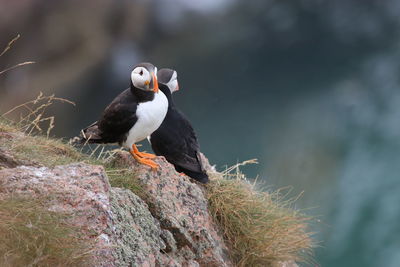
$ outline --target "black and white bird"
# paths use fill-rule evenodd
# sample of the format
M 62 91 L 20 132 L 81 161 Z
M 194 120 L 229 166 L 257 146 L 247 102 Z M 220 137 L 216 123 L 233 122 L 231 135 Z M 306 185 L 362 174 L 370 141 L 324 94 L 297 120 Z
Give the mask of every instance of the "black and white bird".
M 156 155 L 163 156 L 172 164 L 175 166 L 176 171 L 183 173 L 196 180 L 202 183 L 207 183 L 209 179 L 201 160 L 199 143 L 193 128 L 186 117 L 175 105 L 171 94 L 179 89 L 176 71 L 171 69 L 160 69 L 157 75 L 160 89 L 166 96 L 169 102 L 167 115 L 159 128 L 151 134 L 149 138 L 152 148 Z
M 130 87 L 117 96 L 104 110 L 99 120 L 81 131 L 81 142 L 106 144 L 109 143 L 117 143 L 121 146 L 128 148 L 131 154 L 138 162 L 149 166 L 153 169 L 157 169 L 158 165 L 152 159 L 155 155 L 139 152 L 135 144 L 153 133 L 161 124 L 167 114 L 168 106 L 168 102 L 167 98 L 163 92 L 159 90 L 157 78 L 157 68 L 149 63 L 140 63 L 134 67 L 131 73 L 131 78 Z

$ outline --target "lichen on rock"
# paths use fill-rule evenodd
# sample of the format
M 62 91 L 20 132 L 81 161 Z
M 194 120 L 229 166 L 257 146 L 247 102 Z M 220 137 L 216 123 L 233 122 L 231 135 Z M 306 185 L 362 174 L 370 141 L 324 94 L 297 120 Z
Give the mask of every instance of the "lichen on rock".
M 148 204 L 152 215 L 156 218 L 164 232 L 162 235 L 168 249 L 164 251 L 164 255 L 177 259 L 175 261 L 184 265 L 190 262 L 196 262 L 201 266 L 231 266 L 226 247 L 222 238 L 218 233 L 217 228 L 209 214 L 207 201 L 200 185 L 190 178 L 186 176 L 179 175 L 175 170 L 173 166 L 166 161 L 164 157 L 157 157 L 156 161 L 161 167 L 156 171 L 152 171 L 148 168 L 140 165 L 130 157 L 129 153 L 121 151 L 116 154 L 113 159 L 113 164 L 121 166 L 130 166 L 135 173 L 135 179 L 141 186 L 145 192 L 145 200 Z

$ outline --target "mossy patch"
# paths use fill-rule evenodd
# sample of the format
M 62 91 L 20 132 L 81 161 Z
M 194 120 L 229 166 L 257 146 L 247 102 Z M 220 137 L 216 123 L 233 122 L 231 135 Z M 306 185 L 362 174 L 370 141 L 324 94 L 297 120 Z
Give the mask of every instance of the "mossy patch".
M 116 187 L 128 189 L 132 192 L 137 195 L 143 199 L 145 199 L 145 191 L 142 186 L 138 183 L 135 177 L 136 175 L 137 174 L 130 169 L 121 169 L 112 167 L 105 165 L 107 175 L 109 178 L 110 183 L 112 187 Z

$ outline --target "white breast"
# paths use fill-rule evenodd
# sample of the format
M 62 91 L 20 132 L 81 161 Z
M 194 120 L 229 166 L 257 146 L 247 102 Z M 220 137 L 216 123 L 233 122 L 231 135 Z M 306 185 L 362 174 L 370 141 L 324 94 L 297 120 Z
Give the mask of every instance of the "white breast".
M 138 119 L 134 126 L 130 130 L 127 137 L 126 141 L 122 145 L 127 148 L 130 149 L 133 144 L 137 142 L 141 141 L 158 129 L 165 117 L 168 109 L 168 101 L 166 97 L 162 91 L 159 91 L 155 96 L 153 100 L 139 104 L 136 111 L 136 115 Z

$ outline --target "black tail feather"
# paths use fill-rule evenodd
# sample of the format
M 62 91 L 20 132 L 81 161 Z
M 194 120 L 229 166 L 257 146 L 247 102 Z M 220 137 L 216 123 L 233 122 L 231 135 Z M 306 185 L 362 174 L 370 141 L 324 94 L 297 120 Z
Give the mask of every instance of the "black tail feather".
M 97 121 L 87 127 L 83 129 L 80 131 L 80 135 L 71 139 L 70 142 L 73 145 L 81 145 L 89 143 L 104 143 L 102 139 L 100 130 L 98 128 Z
M 188 176 L 194 179 L 199 182 L 204 184 L 208 183 L 209 179 L 208 174 L 207 176 L 206 172 L 196 172 L 185 169 L 178 166 L 175 166 L 175 168 L 178 172 L 182 172 L 186 174 Z

